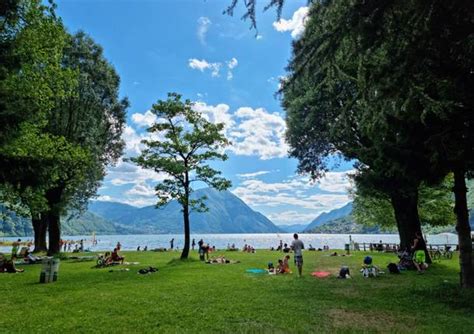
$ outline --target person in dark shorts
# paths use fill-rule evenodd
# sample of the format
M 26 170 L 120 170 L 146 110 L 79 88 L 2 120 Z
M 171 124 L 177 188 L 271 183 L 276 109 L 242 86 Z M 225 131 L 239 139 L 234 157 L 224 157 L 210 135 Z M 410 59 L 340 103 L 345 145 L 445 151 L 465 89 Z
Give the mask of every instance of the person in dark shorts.
M 298 269 L 298 272 L 300 277 L 302 276 L 303 258 L 302 253 L 302 249 L 304 249 L 304 245 L 302 241 L 300 240 L 299 239 L 298 234 L 294 233 L 296 234 L 293 235 L 294 239 L 291 245 L 291 248 L 294 252 L 294 262 Z

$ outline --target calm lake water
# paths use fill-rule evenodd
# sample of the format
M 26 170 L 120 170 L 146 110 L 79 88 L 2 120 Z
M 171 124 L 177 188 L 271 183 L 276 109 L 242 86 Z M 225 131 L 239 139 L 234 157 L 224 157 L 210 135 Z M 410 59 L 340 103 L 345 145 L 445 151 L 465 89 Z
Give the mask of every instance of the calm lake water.
M 184 239 L 183 235 L 162 234 L 160 235 L 100 235 L 96 236 L 98 243 L 94 247 L 92 244 L 92 236 L 64 236 L 63 239 L 77 241 L 83 239 L 85 240 L 84 247 L 92 251 L 99 251 L 112 250 L 119 241 L 122 245 L 122 250 L 136 250 L 138 246 L 145 247 L 147 245 L 149 250 L 162 247 L 169 248 L 171 238 L 175 239 L 174 244 L 175 248 L 182 248 Z M 225 249 L 228 244 L 235 244 L 236 247 L 243 248 L 244 244 L 248 244 L 257 249 L 269 249 L 278 246 L 280 239 L 285 243 L 290 244 L 293 239 L 293 234 L 289 233 L 282 233 L 278 234 L 194 234 L 190 237 L 195 239 L 196 243 L 202 238 L 205 242 L 219 249 Z M 300 239 L 305 243 L 306 249 L 311 245 L 316 248 L 322 248 L 326 245 L 333 249 L 343 249 L 345 244 L 349 242 L 349 234 L 300 234 Z M 398 235 L 392 234 L 379 234 L 375 235 L 365 234 L 351 234 L 353 242 L 366 243 L 377 243 L 381 240 L 384 243 L 398 243 L 399 239 Z M 444 234 L 440 235 L 426 235 L 428 243 L 434 244 L 457 243 L 457 236 L 452 234 Z M 9 252 L 11 247 L 0 247 L 0 252 Z M 11 241 L 18 239 L 13 237 L 5 237 L 0 240 Z M 22 241 L 33 239 L 30 237 L 22 237 Z

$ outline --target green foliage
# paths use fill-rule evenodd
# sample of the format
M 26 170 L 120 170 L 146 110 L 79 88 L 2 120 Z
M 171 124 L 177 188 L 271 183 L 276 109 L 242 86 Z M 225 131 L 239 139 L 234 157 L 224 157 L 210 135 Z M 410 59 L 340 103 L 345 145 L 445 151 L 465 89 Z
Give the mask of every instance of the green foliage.
M 454 205 L 452 193 L 453 181 L 452 176 L 445 179 L 441 184 L 435 186 L 421 185 L 418 191 L 418 210 L 422 224 L 430 226 L 434 226 L 455 225 L 456 219 L 453 211 Z M 396 226 L 396 222 L 393 207 L 388 196 L 382 192 L 377 191 L 373 189 L 364 192 L 363 188 L 357 188 L 359 189 L 351 194 L 354 200 L 353 214 L 355 221 L 359 224 L 366 226 L 379 226 L 392 227 Z
M 206 162 L 213 160 L 226 160 L 227 156 L 221 152 L 222 148 L 227 145 L 228 141 L 222 133 L 224 125 L 222 123 L 214 124 L 208 121 L 199 113 L 193 110 L 191 102 L 187 100 L 183 102 L 180 94 L 170 93 L 167 100 L 160 100 L 152 106 L 151 112 L 156 115 L 158 121 L 149 128 L 148 132 L 154 135 L 152 139 L 142 141 L 146 146 L 139 157 L 130 159 L 142 167 L 151 169 L 158 173 L 164 173 L 171 177 L 159 183 L 155 188 L 158 199 L 157 207 L 167 204 L 171 199 L 176 199 L 183 207 L 188 206 L 198 211 L 205 211 L 206 207 L 204 203 L 205 197 L 194 199 L 189 198 L 192 191 L 191 184 L 197 182 L 201 182 L 219 190 L 225 190 L 231 186 L 231 182 L 220 176 L 221 172 L 210 167 Z

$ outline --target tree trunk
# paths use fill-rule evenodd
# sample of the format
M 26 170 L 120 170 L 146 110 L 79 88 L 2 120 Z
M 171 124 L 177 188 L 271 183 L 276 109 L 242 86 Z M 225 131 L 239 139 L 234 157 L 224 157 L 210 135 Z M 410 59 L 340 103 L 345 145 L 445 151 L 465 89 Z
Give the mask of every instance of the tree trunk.
M 49 237 L 49 243 L 48 256 L 52 256 L 60 253 L 61 249 L 60 244 L 61 235 L 60 230 L 60 215 L 52 209 L 48 215 L 49 225 L 48 223 Z
M 454 170 L 454 184 L 455 206 L 454 210 L 457 220 L 456 230 L 458 234 L 460 257 L 460 270 L 461 268 L 460 276 L 461 286 L 464 288 L 474 288 L 474 260 L 471 236 L 471 230 L 469 220 L 466 194 L 467 190 L 465 179 L 465 173 L 463 169 Z
M 47 233 L 48 223 L 46 215 L 38 214 L 34 214 L 36 215 L 32 215 L 32 223 L 34 231 L 34 248 L 33 253 L 43 252 L 47 251 L 46 235 Z
M 57 187 L 51 189 L 47 191 L 46 196 L 48 202 L 49 210 L 47 213 L 49 237 L 49 244 L 48 255 L 55 255 L 60 253 L 61 247 L 60 243 L 61 239 L 60 216 L 60 208 L 61 200 L 63 189 L 62 187 Z
M 181 255 L 181 259 L 187 259 L 189 254 L 190 244 L 190 231 L 189 210 L 189 206 L 186 204 L 187 205 L 183 205 L 183 209 L 184 227 L 184 245 L 183 250 Z
M 404 189 L 400 191 L 396 191 L 391 194 L 391 201 L 394 211 L 400 238 L 400 248 L 403 250 L 410 249 L 418 231 L 422 236 L 421 225 L 418 212 L 418 191 L 416 187 L 412 189 Z M 431 258 L 427 250 L 426 243 L 422 242 L 422 248 L 424 249 L 427 263 L 431 263 Z

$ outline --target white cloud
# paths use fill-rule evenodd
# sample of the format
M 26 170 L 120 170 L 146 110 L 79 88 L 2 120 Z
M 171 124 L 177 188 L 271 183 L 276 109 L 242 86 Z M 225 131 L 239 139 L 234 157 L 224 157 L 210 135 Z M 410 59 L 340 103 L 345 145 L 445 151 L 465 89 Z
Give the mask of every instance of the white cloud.
M 192 69 L 198 70 L 202 72 L 209 70 L 212 77 L 220 77 L 220 71 L 223 66 L 223 62 L 210 62 L 204 59 L 190 58 L 188 61 L 188 66 Z M 228 61 L 224 62 L 227 68 L 227 79 L 230 80 L 234 77 L 232 72 L 234 68 L 238 65 L 238 60 L 234 57 Z
M 125 148 L 125 152 L 127 156 L 134 156 L 140 154 L 142 146 L 141 142 L 144 138 L 135 131 L 135 129 L 128 125 L 126 125 L 122 135 L 122 139 L 124 140 L 126 145 Z
M 218 77 L 219 75 L 220 70 L 222 66 L 222 63 L 211 63 L 203 59 L 199 60 L 195 58 L 190 58 L 188 61 L 188 65 L 190 68 L 199 70 L 203 72 L 208 69 L 212 72 L 211 73 L 212 77 Z
M 201 113 L 208 121 L 214 123 L 214 124 L 219 123 L 224 123 L 224 133 L 228 134 L 228 131 L 236 124 L 232 116 L 229 112 L 230 108 L 228 104 L 219 104 L 215 106 L 208 105 L 204 102 L 195 102 L 193 106 L 194 110 Z
M 105 180 L 106 184 L 108 182 L 113 185 L 118 186 L 129 184 L 142 184 L 146 182 L 158 182 L 166 179 L 166 175 L 157 173 L 153 170 L 141 168 L 133 163 L 120 160 L 115 167 L 109 167 L 107 175 Z
M 306 223 L 315 218 L 320 214 L 343 206 L 348 203 L 350 199 L 347 193 L 324 193 L 319 184 L 311 182 L 310 178 L 303 176 L 294 176 L 280 182 L 267 182 L 257 179 L 244 179 L 232 192 L 239 197 L 250 206 L 266 213 L 273 220 L 278 223 L 287 223 L 291 221 L 294 223 Z M 282 209 L 286 212 L 275 212 Z M 329 187 L 331 190 L 336 188 Z
M 131 118 L 134 123 L 141 127 L 150 127 L 156 120 L 157 118 L 158 117 L 149 110 L 142 114 L 140 113 L 134 113 Z
M 199 60 L 195 58 L 192 58 L 188 60 L 188 65 L 190 68 L 199 70 L 204 73 L 204 70 L 209 69 L 211 70 L 211 75 L 214 77 L 219 76 L 219 72 L 222 65 L 221 63 L 210 63 L 203 59 Z
M 202 45 L 206 45 L 206 36 L 209 29 L 212 23 L 210 19 L 206 17 L 200 17 L 197 21 L 198 25 L 197 32 L 197 36 L 199 40 Z
M 263 35 L 259 34 L 256 36 L 256 40 L 260 40 L 263 39 Z
M 278 21 L 273 23 L 273 26 L 277 31 L 282 32 L 291 31 L 291 35 L 294 39 L 301 35 L 304 31 L 305 25 L 309 10 L 309 7 L 301 7 L 294 12 L 292 18 L 287 20 L 285 19 L 281 19 Z
M 114 201 L 110 196 L 106 195 L 101 195 L 94 199 L 91 200 L 96 201 L 102 201 L 107 202 Z
M 124 193 L 127 195 L 145 197 L 155 197 L 155 192 L 154 188 L 143 182 L 142 182 L 138 184 L 137 184 L 133 187 Z
M 231 69 L 235 68 L 238 64 L 238 60 L 234 57 L 232 59 L 227 62 L 227 65 L 229 69 Z
M 352 170 L 351 171 L 339 172 L 327 172 L 323 178 L 318 181 L 318 187 L 322 190 L 329 192 L 340 193 L 346 193 L 351 186 L 349 175 L 354 173 L 356 171 Z
M 284 139 L 286 128 L 286 124 L 283 118 L 277 113 L 270 113 L 262 108 L 253 109 L 249 107 L 242 107 L 237 110 L 234 116 L 238 122 L 237 126 L 233 128 L 230 137 L 233 144 L 229 149 L 237 155 L 248 155 L 246 156 L 257 155 L 260 159 L 265 160 L 280 157 L 286 157 L 289 148 Z
M 227 80 L 231 80 L 233 77 L 233 75 L 232 70 L 238 65 L 238 61 L 234 56 L 232 59 L 226 62 L 228 70 L 227 73 Z
M 265 160 L 287 156 L 288 146 L 285 141 L 284 137 L 286 129 L 286 124 L 283 118 L 277 113 L 270 113 L 262 108 L 253 109 L 249 107 L 244 107 L 240 108 L 234 113 L 229 113 L 230 107 L 226 104 L 219 104 L 216 106 L 208 105 L 203 102 L 195 102 L 194 109 L 202 113 L 210 122 L 217 123 L 225 123 L 224 133 L 232 144 L 227 149 L 237 155 L 252 156 L 258 156 L 260 159 Z
M 304 223 L 309 223 L 317 217 L 312 213 L 303 213 L 296 211 L 284 211 L 280 212 L 273 213 L 268 215 L 268 218 L 274 222 L 275 224 L 280 225 L 284 224 L 289 225 Z
M 258 172 L 248 173 L 236 174 L 237 177 L 247 179 L 250 178 L 254 178 L 258 176 L 263 175 L 270 173 L 270 171 L 256 171 Z

